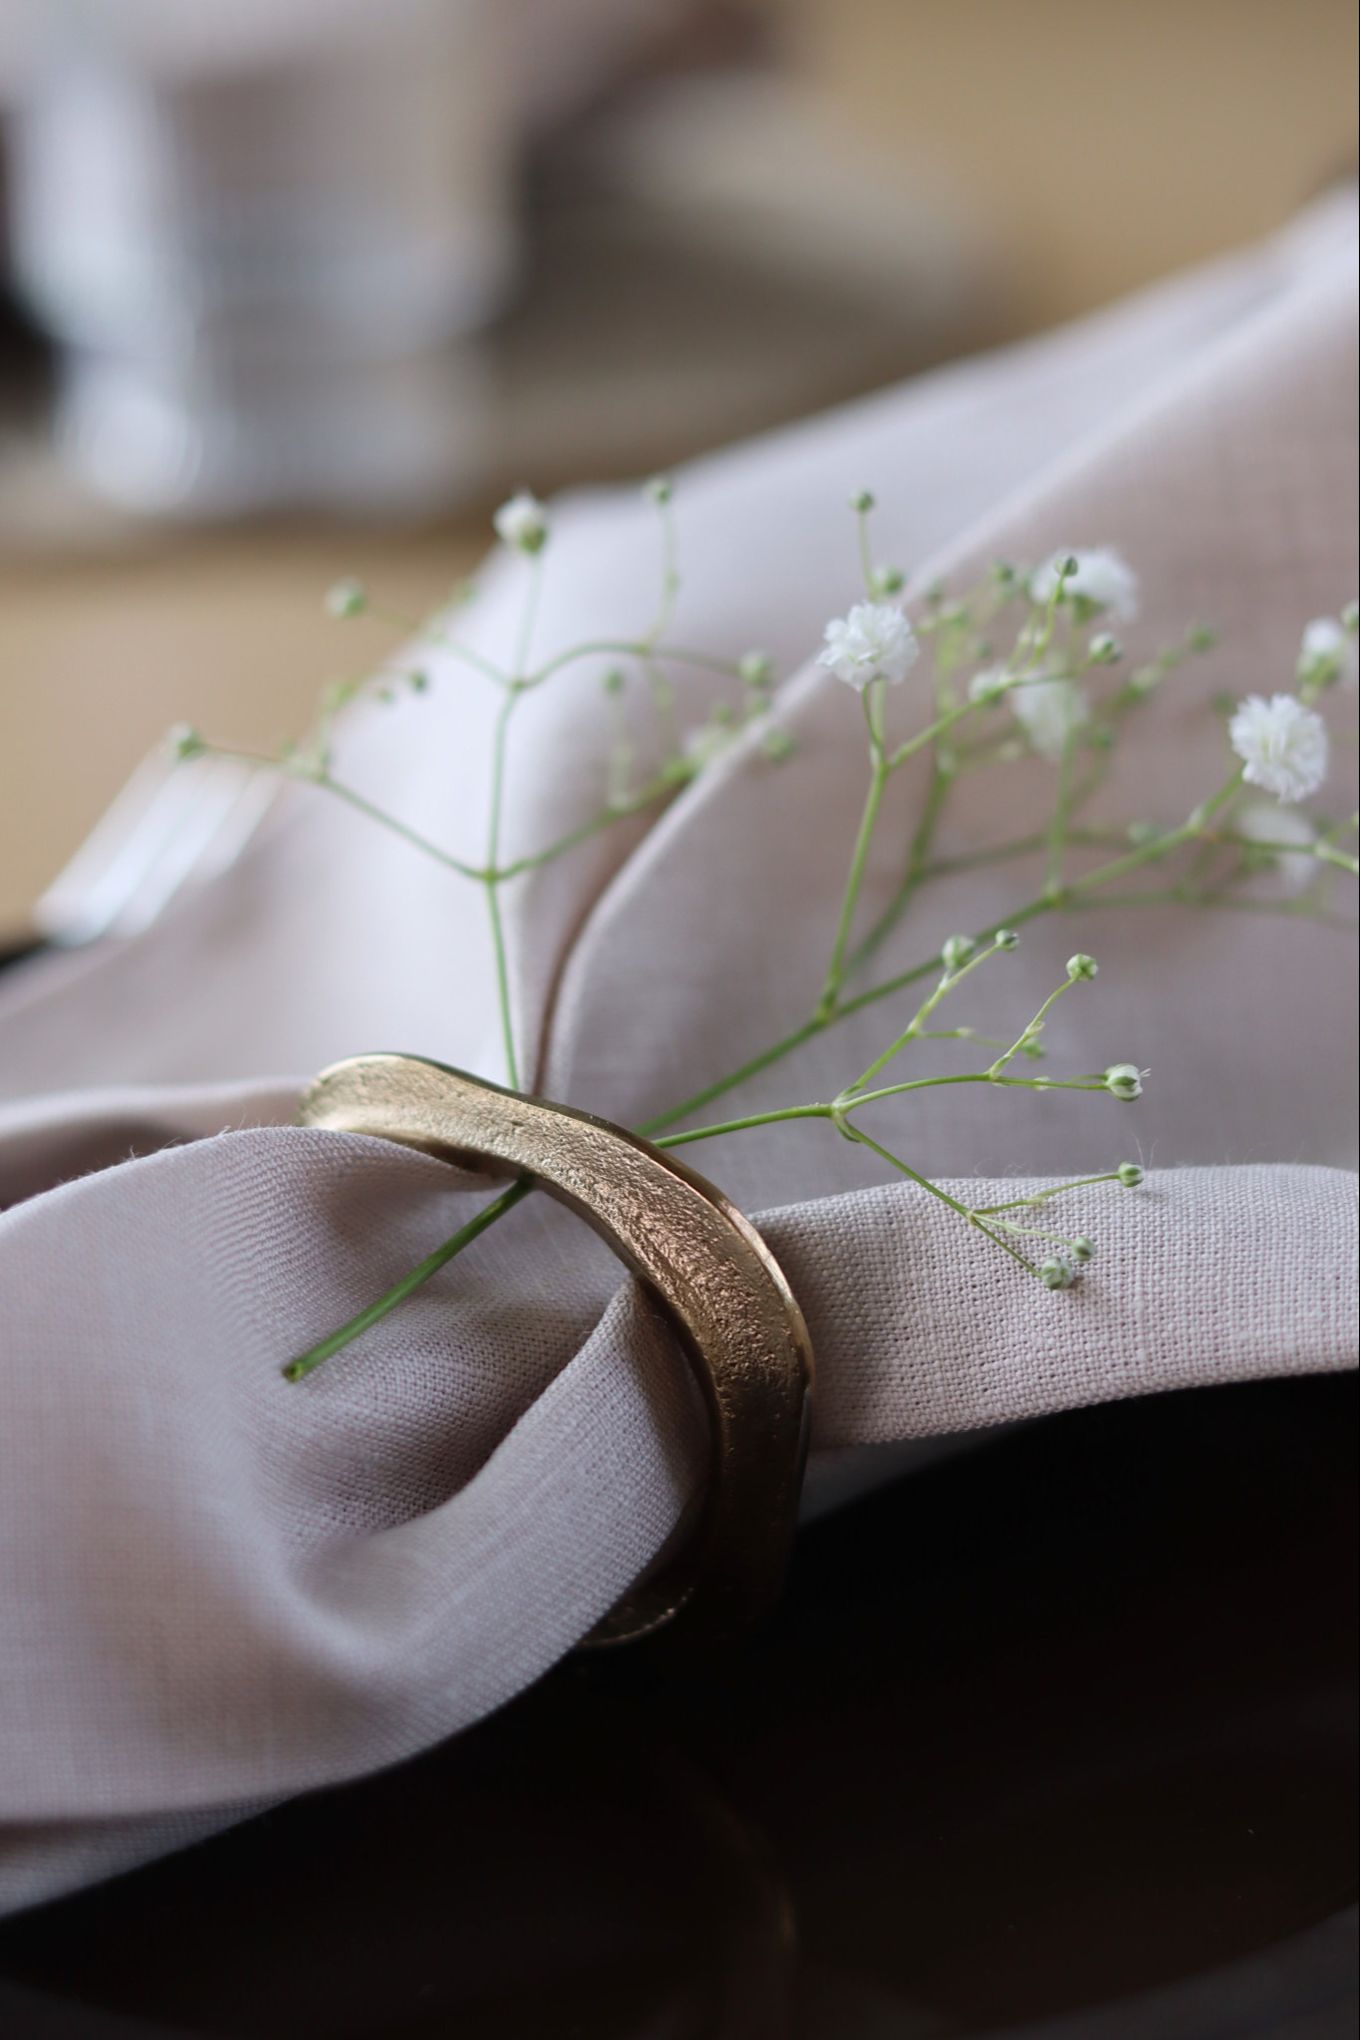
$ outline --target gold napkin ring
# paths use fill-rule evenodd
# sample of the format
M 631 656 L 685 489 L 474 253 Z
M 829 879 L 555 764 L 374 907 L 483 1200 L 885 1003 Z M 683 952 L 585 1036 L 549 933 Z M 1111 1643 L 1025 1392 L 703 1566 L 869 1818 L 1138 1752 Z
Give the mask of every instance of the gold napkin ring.
M 662 1150 L 617 1125 L 576 1110 L 524 1096 L 421 1057 L 374 1053 L 346 1060 L 324 1071 L 306 1091 L 299 1110 L 300 1124 L 389 1139 L 458 1166 L 497 1176 L 525 1177 L 580 1214 L 646 1285 L 679 1336 L 710 1413 L 714 1457 L 702 1522 L 674 1563 L 633 1590 L 589 1633 L 588 1644 L 609 1644 L 648 1635 L 679 1615 L 685 1635 L 730 1636 L 761 1614 L 776 1596 L 791 1545 L 807 1445 L 813 1364 L 808 1331 L 787 1280 L 757 1231 L 715 1186 Z

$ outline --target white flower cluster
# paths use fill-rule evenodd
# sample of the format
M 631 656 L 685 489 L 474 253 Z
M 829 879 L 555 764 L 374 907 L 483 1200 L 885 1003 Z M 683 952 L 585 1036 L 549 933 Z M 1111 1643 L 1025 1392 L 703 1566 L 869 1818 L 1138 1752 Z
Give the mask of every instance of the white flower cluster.
M 1120 554 L 1109 546 L 1078 551 L 1058 550 L 1037 570 L 1030 583 L 1031 598 L 1041 607 L 1053 600 L 1065 562 L 1075 560 L 1075 570 L 1063 577 L 1061 599 L 1104 612 L 1121 622 L 1130 623 L 1137 617 L 1139 586 L 1136 574 Z
M 910 624 L 901 610 L 891 604 L 864 602 L 854 605 L 845 617 L 834 619 L 825 626 L 825 644 L 817 662 L 860 693 L 876 679 L 899 684 L 919 657 L 919 646 Z
M 1338 618 L 1320 617 L 1309 622 L 1303 631 L 1296 669 L 1296 677 L 1302 686 L 1319 689 L 1339 683 L 1354 688 L 1357 677 L 1357 647 L 1355 635 Z
M 1278 693 L 1268 699 L 1252 694 L 1240 703 L 1229 724 L 1229 741 L 1244 766 L 1243 779 L 1282 801 L 1296 802 L 1314 795 L 1325 778 L 1328 760 L 1328 735 L 1321 717 L 1293 695 Z
M 1090 705 L 1083 691 L 1070 679 L 1046 678 L 1017 685 L 1010 692 L 1011 708 L 1034 749 L 1054 762 L 1060 759 L 1069 741 L 1089 719 Z

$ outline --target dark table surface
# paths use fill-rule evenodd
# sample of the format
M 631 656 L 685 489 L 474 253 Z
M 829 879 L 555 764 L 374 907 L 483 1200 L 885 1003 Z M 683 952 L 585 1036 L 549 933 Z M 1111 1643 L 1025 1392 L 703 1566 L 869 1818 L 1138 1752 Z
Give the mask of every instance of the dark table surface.
M 859 1502 L 805 1532 L 779 1616 L 733 1655 L 677 1670 L 636 1652 L 566 1665 L 476 1731 L 382 1777 L 292 1803 L 174 1858 L 0 1926 L 0 2031 L 30 2040 L 149 2035 L 637 2040 L 894 2040 L 960 2034 L 1324 2039 L 1353 2031 L 1355 2011 L 1355 1381 L 1323 1378 L 1181 1394 L 1060 1417 L 999 1437 Z

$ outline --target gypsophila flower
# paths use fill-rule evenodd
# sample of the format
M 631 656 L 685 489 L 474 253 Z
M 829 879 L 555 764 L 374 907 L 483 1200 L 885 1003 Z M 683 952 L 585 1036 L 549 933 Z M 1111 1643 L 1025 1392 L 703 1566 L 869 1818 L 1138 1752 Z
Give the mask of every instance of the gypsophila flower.
M 1254 694 L 1240 703 L 1229 724 L 1228 736 L 1233 749 L 1244 764 L 1243 779 L 1282 800 L 1297 802 L 1314 794 L 1325 778 L 1328 755 L 1328 734 L 1320 716 L 1292 695 L 1276 694 L 1268 701 Z
M 1093 635 L 1089 642 L 1088 653 L 1093 663 L 1100 665 L 1109 665 L 1117 663 L 1123 655 L 1122 645 L 1112 634 L 1106 632 Z
M 1075 1237 L 1071 1242 L 1071 1251 L 1075 1259 L 1081 1263 L 1088 1263 L 1094 1258 L 1095 1250 L 1094 1243 L 1085 1235 Z
M 1316 830 L 1309 817 L 1296 808 L 1265 800 L 1255 800 L 1247 803 L 1234 814 L 1232 824 L 1234 834 L 1266 847 L 1248 854 L 1255 861 L 1269 865 L 1286 884 L 1283 889 L 1293 892 L 1301 891 L 1310 881 L 1317 867 L 1311 851 L 1316 839 Z
M 1067 960 L 1066 971 L 1069 981 L 1092 980 L 1098 975 L 1098 965 L 1093 957 L 1085 953 L 1076 953 Z
M 738 663 L 739 675 L 746 686 L 761 691 L 771 683 L 774 670 L 774 662 L 770 654 L 762 650 L 752 650 L 742 655 Z
M 1060 758 L 1069 740 L 1089 720 L 1089 704 L 1082 690 L 1071 680 L 1054 678 L 1037 680 L 1017 686 L 1010 693 L 1013 712 L 1035 750 L 1054 762 Z
M 946 972 L 952 975 L 962 968 L 974 953 L 977 945 L 971 937 L 964 935 L 953 935 L 946 940 L 942 947 L 941 958 Z
M 998 700 L 1007 691 L 1012 677 L 1004 667 L 994 666 L 979 671 L 970 682 L 968 690 L 970 701 L 980 705 Z
M 1138 612 L 1138 578 L 1119 553 L 1107 547 L 1076 551 L 1058 550 L 1038 569 L 1029 586 L 1032 599 L 1042 607 L 1051 601 L 1065 562 L 1074 558 L 1076 569 L 1063 580 L 1061 600 L 1093 610 L 1106 611 L 1119 622 L 1132 623 Z
M 817 662 L 860 693 L 876 679 L 900 683 L 919 655 L 919 647 L 907 618 L 893 605 L 864 602 L 854 605 L 845 618 L 832 619 L 825 628 L 825 645 Z
M 364 612 L 368 602 L 367 591 L 360 581 L 351 578 L 334 583 L 325 596 L 325 610 L 336 619 L 350 619 Z
M 996 931 L 994 938 L 994 943 L 997 948 L 1008 951 L 1012 951 L 1018 947 L 1021 939 L 1017 931 L 1007 928 L 1003 928 Z
M 889 565 L 878 565 L 872 568 L 870 575 L 870 583 L 871 591 L 876 598 L 890 597 L 900 593 L 905 584 L 905 575 L 900 568 Z
M 198 730 L 187 724 L 178 724 L 169 731 L 167 740 L 172 756 L 178 761 L 183 762 L 198 756 L 207 748 Z
M 1139 1187 L 1145 1182 L 1145 1170 L 1140 1164 L 1126 1161 L 1118 1165 L 1116 1173 L 1122 1186 L 1130 1189 Z
M 1055 1290 L 1070 1288 L 1075 1280 L 1075 1271 L 1070 1261 L 1065 1257 L 1055 1256 L 1043 1262 L 1038 1271 L 1041 1280 L 1048 1289 Z
M 529 491 L 519 491 L 499 507 L 493 518 L 494 529 L 502 542 L 529 555 L 537 554 L 545 544 L 549 533 L 548 517 L 545 506 Z
M 1331 686 L 1339 681 L 1348 686 L 1355 686 L 1357 673 L 1357 650 L 1355 637 L 1334 617 L 1320 617 L 1309 622 L 1303 631 L 1296 668 L 1296 676 L 1301 685 L 1314 688 Z
M 1104 1088 L 1117 1098 L 1124 1101 L 1136 1100 L 1142 1093 L 1142 1072 L 1134 1065 L 1126 1062 L 1107 1067 L 1103 1077 Z

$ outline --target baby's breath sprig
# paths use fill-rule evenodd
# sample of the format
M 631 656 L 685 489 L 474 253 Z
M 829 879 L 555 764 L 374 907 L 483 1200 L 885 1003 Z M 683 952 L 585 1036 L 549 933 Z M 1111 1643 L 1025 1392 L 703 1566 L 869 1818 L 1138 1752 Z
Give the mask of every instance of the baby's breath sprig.
M 1176 904 L 1327 916 L 1326 884 L 1340 870 L 1354 875 L 1356 819 L 1314 820 L 1301 808 L 1322 786 L 1328 737 L 1317 706 L 1329 689 L 1355 683 L 1356 605 L 1307 624 L 1296 663 L 1294 691 L 1227 702 L 1225 725 L 1232 759 L 1224 781 L 1177 823 L 1091 827 L 1082 820 L 1128 720 L 1214 639 L 1202 626 L 1128 669 L 1122 633 L 1137 618 L 1138 577 L 1111 546 L 1056 551 L 1036 569 L 1001 562 L 972 590 L 926 589 L 914 622 L 906 615 L 904 570 L 878 561 L 872 542 L 873 495 L 865 489 L 852 497 L 863 597 L 827 626 L 819 665 L 861 697 L 869 780 L 822 979 L 806 1017 L 779 1040 L 638 1129 L 662 1146 L 681 1146 L 795 1120 L 821 1120 L 921 1187 L 1050 1290 L 1069 1289 L 1096 1254 L 1091 1236 L 1042 1223 L 1052 1199 L 1111 1185 L 1136 1190 L 1145 1177 L 1138 1162 L 971 1209 L 866 1128 L 860 1115 L 924 1090 L 961 1085 L 1138 1100 L 1148 1073 L 1132 1061 L 1069 1075 L 1016 1073 L 1043 1056 L 1043 1028 L 1057 1000 L 1097 978 L 1095 959 L 1077 951 L 1040 1009 L 1011 1037 L 929 1023 L 990 959 L 1014 951 L 1024 925 L 1073 908 Z M 360 581 L 338 582 L 325 599 L 328 611 L 347 626 L 382 621 L 479 674 L 501 691 L 491 744 L 488 831 L 481 861 L 454 855 L 335 776 L 334 725 L 360 699 L 388 703 L 429 685 L 423 664 L 390 666 L 330 684 L 307 736 L 269 755 L 227 750 L 322 790 L 486 892 L 507 1078 L 519 1085 L 502 908 L 503 888 L 616 824 L 670 798 L 744 738 L 749 756 L 786 761 L 795 746 L 774 718 L 778 699 L 773 661 L 756 648 L 730 657 L 675 644 L 670 637 L 680 585 L 671 478 L 655 476 L 643 488 L 660 521 L 660 580 L 654 620 L 639 637 L 590 639 L 533 663 L 533 633 L 553 522 L 543 503 L 522 490 L 495 513 L 497 538 L 524 562 L 524 592 L 513 658 L 503 665 L 456 635 L 453 619 L 474 595 L 466 583 L 425 627 L 377 603 Z M 503 848 L 512 725 L 524 702 L 581 660 L 600 662 L 606 764 L 599 808 L 558 839 L 513 858 Z M 876 1058 L 833 1098 L 692 1126 L 704 1109 L 840 1022 L 923 984 L 916 1006 Z M 875 954 L 924 886 L 947 873 L 1032 856 L 1043 859 L 1041 890 L 1012 907 L 1003 924 L 955 936 L 925 961 L 869 984 L 860 982 Z M 1005 766 L 1028 755 L 1055 768 L 1049 821 L 1033 835 L 942 857 L 937 835 L 961 775 Z M 930 772 L 894 892 L 865 933 L 857 933 L 866 876 L 890 778 L 924 752 Z M 517 1182 L 366 1309 L 283 1370 L 297 1380 L 368 1328 L 530 1193 Z M 899 1077 L 892 1066 L 923 1040 L 997 1051 L 981 1068 Z M 683 717 L 677 677 L 689 669 L 726 679 L 733 690 L 696 725 Z M 924 652 L 928 656 L 927 719 L 907 735 L 892 732 L 893 712 Z M 641 679 L 656 763 L 642 766 L 629 705 L 630 675 Z M 172 741 L 184 759 L 225 750 L 184 729 Z M 1166 864 L 1169 882 L 1135 892 L 1127 880 Z M 1274 894 L 1253 889 L 1263 873 L 1277 881 Z M 1113 852 L 1073 873 L 1074 858 Z

